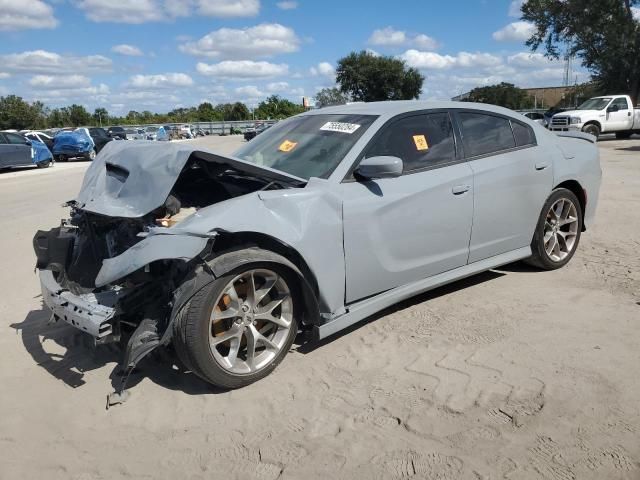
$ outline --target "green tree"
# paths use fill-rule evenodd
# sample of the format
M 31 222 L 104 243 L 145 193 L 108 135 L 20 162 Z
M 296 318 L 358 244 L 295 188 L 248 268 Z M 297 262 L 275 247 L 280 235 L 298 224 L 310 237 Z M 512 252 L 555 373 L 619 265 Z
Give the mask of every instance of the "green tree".
M 19 129 L 34 128 L 40 112 L 42 111 L 43 106 L 39 101 L 37 107 L 35 107 L 16 95 L 9 95 L 5 97 L 0 97 L 0 129 Z
M 198 106 L 197 111 L 198 121 L 212 121 L 215 117 L 215 112 L 214 108 L 212 104 L 208 102 L 203 102 Z
M 330 88 L 324 88 L 318 91 L 315 96 L 316 106 L 319 108 L 335 105 L 341 105 L 347 103 L 349 100 L 349 95 L 342 93 L 337 87 L 332 87 Z
M 640 98 L 640 21 L 634 15 L 634 6 L 640 5 L 640 0 L 529 0 L 522 5 L 522 19 L 535 25 L 535 33 L 525 43 L 535 51 L 542 45 L 547 56 L 551 58 L 559 58 L 565 54 L 578 56 L 582 61 L 583 66 L 590 70 L 594 80 L 609 93 L 628 92 L 635 104 Z
M 338 65 L 336 69 L 336 80 L 340 87 L 340 91 L 345 94 L 349 94 L 354 101 L 362 101 L 369 102 L 373 101 L 417 99 L 421 93 L 424 78 L 416 69 L 407 67 L 404 61 L 388 56 L 378 56 L 366 51 L 353 52 L 338 61 Z
M 102 126 L 103 124 L 107 124 L 109 119 L 108 112 L 105 108 L 99 107 L 101 108 L 96 108 L 92 116 L 93 122 L 95 125 Z
M 506 108 L 515 109 L 531 108 L 533 101 L 527 94 L 525 90 L 521 89 L 512 84 L 503 82 L 499 84 L 475 88 L 469 92 L 469 96 L 465 101 L 491 104 L 501 106 Z
M 73 104 L 67 108 L 68 114 L 68 118 L 70 125 L 75 127 L 82 126 L 86 126 L 92 123 L 91 120 L 92 118 L 89 112 L 81 105 Z
M 305 111 L 303 106 L 294 103 L 277 95 L 272 95 L 258 105 L 255 111 L 255 117 L 263 119 L 281 119 L 296 115 Z

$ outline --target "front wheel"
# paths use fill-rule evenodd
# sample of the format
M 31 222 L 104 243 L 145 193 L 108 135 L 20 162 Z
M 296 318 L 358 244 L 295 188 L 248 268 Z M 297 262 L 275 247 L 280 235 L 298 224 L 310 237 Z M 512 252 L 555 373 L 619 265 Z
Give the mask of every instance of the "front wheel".
M 243 250 L 243 259 L 234 266 L 230 265 L 229 271 L 198 292 L 183 308 L 177 317 L 174 326 L 174 345 L 179 358 L 186 367 L 211 384 L 225 388 L 239 388 L 250 384 L 264 377 L 274 370 L 289 350 L 297 333 L 297 318 L 300 300 L 294 277 L 283 264 L 262 261 L 265 256 L 251 250 Z M 277 255 L 265 252 L 277 259 Z
M 38 168 L 47 168 L 51 166 L 52 166 L 53 162 L 52 160 L 46 160 L 36 164 Z
M 594 124 L 589 124 L 585 126 L 582 128 L 582 132 L 590 134 L 596 137 L 596 139 L 599 137 L 600 133 L 600 129 L 598 125 Z
M 552 270 L 560 268 L 567 264 L 575 253 L 579 242 L 582 229 L 582 208 L 575 194 L 569 190 L 562 188 L 553 191 L 545 203 L 537 223 L 531 246 L 532 254 L 527 263 L 546 270 Z
M 93 161 L 96 157 L 96 151 L 97 150 L 93 149 L 91 151 L 84 155 L 87 160 Z

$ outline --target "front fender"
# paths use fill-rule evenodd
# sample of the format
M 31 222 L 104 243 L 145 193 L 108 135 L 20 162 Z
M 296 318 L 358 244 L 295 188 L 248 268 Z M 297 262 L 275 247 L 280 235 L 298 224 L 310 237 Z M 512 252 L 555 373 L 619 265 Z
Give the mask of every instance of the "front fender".
M 204 237 L 223 231 L 232 233 L 249 232 L 263 234 L 278 240 L 296 250 L 304 260 L 317 280 L 319 293 L 319 302 L 324 313 L 333 314 L 340 313 L 344 307 L 345 272 L 343 244 L 341 200 L 331 190 L 331 184 L 327 181 L 314 178 L 303 188 L 256 192 L 212 205 L 202 209 L 170 229 L 155 228 L 152 232 L 170 231 L 175 234 L 193 235 Z
M 161 260 L 175 259 L 189 261 L 203 251 L 211 237 L 216 235 L 202 236 L 196 236 L 185 234 L 155 234 L 147 237 L 118 256 L 104 260 L 95 282 L 96 287 L 100 287 L 122 278 L 154 261 Z

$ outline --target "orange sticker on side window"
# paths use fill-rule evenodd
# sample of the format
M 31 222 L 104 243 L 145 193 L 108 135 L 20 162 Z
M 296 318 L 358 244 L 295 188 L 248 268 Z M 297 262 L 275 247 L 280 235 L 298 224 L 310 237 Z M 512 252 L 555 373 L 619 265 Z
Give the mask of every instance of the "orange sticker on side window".
M 297 142 L 293 142 L 288 140 L 284 140 L 280 145 L 278 149 L 280 151 L 285 152 L 289 152 L 294 149 L 297 145 Z
M 420 151 L 428 150 L 429 147 L 426 139 L 424 135 L 413 135 L 413 140 L 415 144 L 417 150 Z

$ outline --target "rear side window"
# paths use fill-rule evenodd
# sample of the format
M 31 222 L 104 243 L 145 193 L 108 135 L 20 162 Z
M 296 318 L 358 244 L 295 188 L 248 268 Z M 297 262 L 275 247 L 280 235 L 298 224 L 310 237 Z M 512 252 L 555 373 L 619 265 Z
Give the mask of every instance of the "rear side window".
M 518 146 L 536 145 L 536 141 L 534 133 L 531 127 L 516 121 L 512 121 L 513 134 L 515 138 L 516 144 Z
M 516 146 L 510 123 L 507 119 L 487 114 L 466 112 L 459 113 L 459 114 L 465 149 L 467 156 L 475 156 L 493 153 L 512 148 Z
M 24 145 L 25 143 L 25 138 L 19 135 L 11 133 L 5 133 L 5 136 L 10 144 L 15 144 Z
M 403 159 L 404 173 L 454 162 L 456 157 L 454 137 L 452 125 L 448 112 L 424 114 L 402 118 L 386 126 L 367 150 L 366 158 L 377 156 L 394 156 Z

